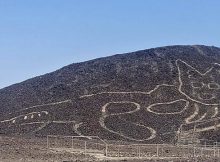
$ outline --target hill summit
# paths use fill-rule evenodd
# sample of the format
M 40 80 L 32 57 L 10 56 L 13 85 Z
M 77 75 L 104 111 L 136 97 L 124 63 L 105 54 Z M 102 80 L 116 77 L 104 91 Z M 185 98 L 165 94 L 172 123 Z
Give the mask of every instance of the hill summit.
M 97 59 L 85 62 L 72 64 L 62 68 L 54 72 L 33 78 L 23 82 L 4 88 L 0 90 L 0 133 L 4 134 L 19 135 L 67 135 L 90 136 L 98 136 L 103 139 L 112 140 L 121 140 L 148 143 L 170 143 L 177 139 L 182 132 L 189 135 L 193 130 L 197 138 L 205 138 L 218 140 L 219 130 L 220 125 L 219 121 L 220 111 L 219 107 L 220 103 L 220 48 L 208 46 L 195 45 L 193 46 L 169 46 L 144 50 Z

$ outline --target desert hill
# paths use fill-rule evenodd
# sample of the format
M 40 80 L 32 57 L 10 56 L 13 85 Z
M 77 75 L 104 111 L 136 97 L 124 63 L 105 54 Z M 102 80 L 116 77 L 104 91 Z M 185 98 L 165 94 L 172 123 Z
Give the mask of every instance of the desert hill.
M 197 138 L 207 138 L 218 139 L 220 123 L 218 123 L 220 98 L 220 48 L 207 46 L 195 45 L 197 46 L 169 46 L 144 50 L 97 59 L 85 62 L 72 64 L 62 68 L 54 72 L 33 78 L 23 82 L 4 88 L 0 90 L 0 133 L 4 134 L 29 135 L 45 135 L 49 134 L 68 135 L 97 136 L 103 139 L 118 140 L 126 140 L 135 142 L 156 143 L 169 143 L 175 141 L 182 130 L 189 132 L 196 129 Z

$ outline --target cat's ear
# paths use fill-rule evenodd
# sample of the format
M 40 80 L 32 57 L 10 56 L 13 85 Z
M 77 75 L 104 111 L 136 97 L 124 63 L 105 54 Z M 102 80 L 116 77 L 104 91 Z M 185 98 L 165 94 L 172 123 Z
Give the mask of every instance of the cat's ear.
M 216 63 L 212 65 L 214 66 L 206 73 L 209 74 L 214 75 L 212 74 L 216 75 L 220 75 L 220 64 Z
M 193 67 L 185 62 L 181 60 L 176 60 L 176 64 L 178 69 L 179 75 L 182 76 L 186 77 L 190 79 L 197 78 L 201 76 L 201 73 Z

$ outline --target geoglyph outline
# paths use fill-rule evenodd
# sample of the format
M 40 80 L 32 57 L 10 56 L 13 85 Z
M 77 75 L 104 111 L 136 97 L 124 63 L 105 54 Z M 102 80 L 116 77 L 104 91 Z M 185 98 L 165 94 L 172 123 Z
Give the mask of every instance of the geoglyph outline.
M 175 62 L 177 68 L 178 74 L 178 78 L 179 84 L 177 88 L 180 93 L 185 96 L 188 100 L 187 100 L 180 98 L 179 100 L 175 100 L 170 102 L 159 103 L 155 103 L 147 107 L 146 110 L 152 113 L 159 115 L 169 115 L 180 114 L 186 110 L 189 105 L 190 100 L 191 101 L 204 105 L 210 106 L 217 106 L 220 104 L 209 104 L 198 101 L 192 98 L 186 94 L 182 91 L 182 87 L 183 83 L 182 84 L 180 65 L 179 67 L 178 62 L 181 62 L 185 64 L 192 69 L 198 73 L 203 76 L 207 74 L 213 70 L 214 66 L 210 68 L 204 73 L 202 73 L 195 68 L 183 61 L 179 59 L 178 58 Z M 162 105 L 177 102 L 180 101 L 186 101 L 186 105 L 182 111 L 174 113 L 159 113 L 155 112 L 150 109 L 153 105 Z M 130 92 L 102 92 L 94 94 L 84 95 L 80 96 L 81 100 L 83 98 L 92 97 L 97 95 L 106 94 L 142 94 L 149 95 L 154 92 L 159 88 L 164 86 L 165 87 L 176 87 L 176 85 L 162 84 L 155 86 L 155 88 L 147 92 L 136 91 Z M 129 137 L 124 136 L 117 132 L 110 130 L 105 126 L 104 121 L 104 120 L 106 116 L 106 111 L 102 109 L 105 108 L 107 104 L 113 103 L 115 102 L 109 102 L 102 106 L 101 110 L 103 115 L 100 118 L 99 122 L 102 127 L 109 131 L 113 133 L 118 134 L 123 137 L 129 139 Z M 190 121 L 198 115 L 199 109 L 200 108 L 196 108 L 196 109 L 193 114 L 192 114 L 187 118 L 185 119 L 185 123 L 181 124 L 189 124 L 193 123 L 200 122 L 204 119 L 207 114 L 206 113 L 199 119 L 195 121 L 191 122 Z M 37 105 L 19 110 L 18 112 L 44 106 L 51 105 L 55 105 L 64 103 L 68 102 L 72 102 L 72 100 L 65 100 L 63 101 L 57 102 L 39 105 Z M 78 135 L 85 136 L 78 131 L 78 128 L 84 123 L 78 123 L 77 125 L 75 120 L 71 121 L 52 121 L 50 122 L 59 123 L 74 123 L 73 128 Z M 32 112 L 23 115 L 21 114 L 15 117 L 1 121 L 0 122 L 1 123 L 12 122 L 17 118 L 27 115 L 36 113 L 40 113 L 38 112 Z M 156 137 L 156 131 L 152 128 L 136 123 L 134 123 L 134 124 L 146 127 L 147 128 L 152 132 L 152 134 L 148 139 L 140 140 L 143 141 L 152 139 Z M 211 119 L 215 119 L 217 116 L 219 112 L 218 107 L 215 107 L 215 112 L 211 117 Z M 34 122 L 30 123 L 23 123 L 26 124 L 34 124 L 41 123 L 41 122 Z M 207 128 L 207 130 L 209 130 L 214 129 L 214 125 L 213 127 Z M 132 103 L 129 101 L 121 101 L 121 103 L 129 102 Z M 135 113 L 133 112 L 139 111 L 139 109 L 131 112 L 129 113 Z M 213 64 L 220 66 L 220 64 L 216 63 Z M 216 126 L 220 127 L 220 123 Z M 204 131 L 205 129 L 204 127 L 204 129 L 199 131 Z M 135 105 L 139 105 L 140 106 L 137 102 Z M 127 112 L 123 113 L 120 114 L 126 114 Z M 13 114 L 14 113 L 9 113 L 9 115 Z M 132 140 L 136 140 L 131 138 L 130 138 Z M 46 122 L 42 122 L 42 123 L 46 124 L 44 123 Z

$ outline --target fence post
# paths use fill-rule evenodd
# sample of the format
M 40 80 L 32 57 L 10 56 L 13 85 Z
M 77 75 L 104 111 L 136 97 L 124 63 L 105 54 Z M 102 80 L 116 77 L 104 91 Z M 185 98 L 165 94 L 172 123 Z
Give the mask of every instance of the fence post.
M 49 149 L 49 145 L 48 136 L 47 134 L 47 151 Z
M 218 158 L 219 156 L 219 148 L 217 148 Z
M 191 153 L 190 148 L 188 143 L 187 146 L 187 153 L 188 159 L 191 155 Z
M 118 158 L 120 155 L 120 147 L 118 145 Z
M 71 147 L 73 150 L 73 137 L 71 137 Z
M 108 157 L 108 145 L 106 143 L 105 152 L 106 157 Z
M 138 145 L 136 149 L 138 150 L 136 150 L 137 152 L 137 157 L 139 157 L 139 152 Z
M 193 146 L 193 157 L 195 157 L 196 151 L 194 143 Z
M 87 146 L 87 142 L 85 140 L 85 147 L 84 150 L 85 148 L 84 153 L 86 156 Z
M 201 149 L 201 157 L 203 157 L 203 146 Z
M 216 152 L 215 143 L 213 147 L 214 153 L 214 158 L 216 156 Z
M 58 136 L 55 136 L 55 146 L 57 149 L 58 145 Z
M 139 145 L 138 147 L 138 156 L 140 159 L 141 155 L 141 149 Z
M 156 154 L 157 152 L 157 157 L 159 157 L 159 145 L 157 143 L 157 151 Z

